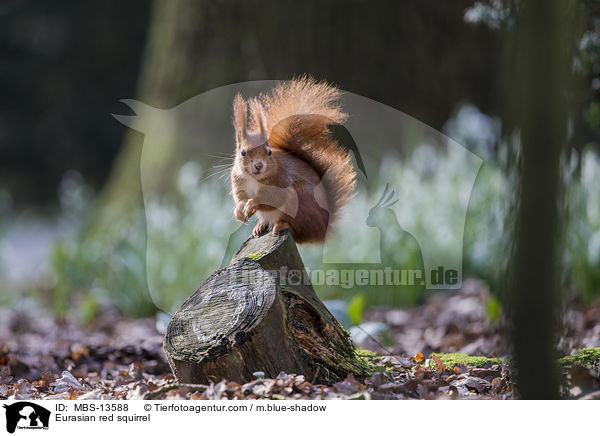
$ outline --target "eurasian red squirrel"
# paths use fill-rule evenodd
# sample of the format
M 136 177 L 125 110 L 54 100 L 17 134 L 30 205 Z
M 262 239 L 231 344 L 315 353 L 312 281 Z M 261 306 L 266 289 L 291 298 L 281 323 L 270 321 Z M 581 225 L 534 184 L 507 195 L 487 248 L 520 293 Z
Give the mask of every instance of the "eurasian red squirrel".
M 338 216 L 341 207 L 349 201 L 354 190 L 356 175 L 349 155 L 332 136 L 329 126 L 343 123 L 347 117 L 338 104 L 339 90 L 325 83 L 304 77 L 276 87 L 268 94 L 244 101 L 238 93 L 233 102 L 236 152 L 231 174 L 231 181 L 235 218 L 244 223 L 256 213 L 258 221 L 252 233 L 256 236 L 269 229 L 276 233 L 288 228 L 297 243 L 321 242 L 325 240 L 328 227 Z

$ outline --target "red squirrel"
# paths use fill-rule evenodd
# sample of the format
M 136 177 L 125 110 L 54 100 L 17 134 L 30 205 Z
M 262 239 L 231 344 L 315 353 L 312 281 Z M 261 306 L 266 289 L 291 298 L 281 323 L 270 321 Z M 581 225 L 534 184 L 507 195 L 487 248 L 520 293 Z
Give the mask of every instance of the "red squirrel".
M 340 208 L 351 199 L 355 186 L 356 175 L 350 156 L 331 135 L 329 126 L 343 123 L 347 117 L 338 104 L 339 90 L 325 83 L 303 77 L 275 87 L 269 94 L 264 94 L 246 101 L 238 94 L 234 97 L 233 105 L 236 148 L 234 162 L 231 172 L 231 182 L 235 219 L 244 223 L 256 213 L 257 223 L 252 233 L 256 236 L 270 229 L 276 234 L 288 228 L 297 244 L 323 242 L 326 238 L 328 227 L 339 215 Z

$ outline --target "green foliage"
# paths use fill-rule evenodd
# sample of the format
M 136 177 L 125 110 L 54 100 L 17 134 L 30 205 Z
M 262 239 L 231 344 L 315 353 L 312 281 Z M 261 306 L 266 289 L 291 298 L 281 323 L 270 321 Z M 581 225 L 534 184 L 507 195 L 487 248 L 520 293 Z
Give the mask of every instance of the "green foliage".
M 115 224 L 112 228 L 116 235 L 96 234 L 78 236 L 72 240 L 64 240 L 55 246 L 52 257 L 52 266 L 57 280 L 53 292 L 53 309 L 57 316 L 64 317 L 70 309 L 79 310 L 74 306 L 78 294 L 85 294 L 85 304 L 88 308 L 87 315 L 92 316 L 92 300 L 113 305 L 126 315 L 135 316 L 146 316 L 155 313 L 155 307 L 147 292 L 145 273 L 145 240 L 143 216 L 139 212 L 129 219 Z
M 497 323 L 501 315 L 502 311 L 501 305 L 497 298 L 492 296 L 486 303 L 486 315 L 488 320 L 493 324 Z
M 178 184 L 177 189 L 169 195 L 147 195 L 144 209 L 132 205 L 132 210 L 108 214 L 119 219 L 103 227 L 103 231 L 91 231 L 85 227 L 74 238 L 65 240 L 56 245 L 53 255 L 52 264 L 57 280 L 53 299 L 55 313 L 61 317 L 77 299 L 77 295 L 83 293 L 103 304 L 112 304 L 126 315 L 140 317 L 154 314 L 158 307 L 167 311 L 174 311 L 213 271 L 215 262 L 221 260 L 220 245 L 215 239 L 215 235 L 228 235 L 234 228 L 226 183 L 213 178 L 199 188 L 199 180 L 201 176 L 196 165 L 184 165 L 175 178 Z M 216 206 L 210 211 L 215 228 L 206 227 L 197 217 L 206 214 L 207 203 Z
M 574 286 L 581 294 L 585 302 L 590 302 L 597 296 L 600 289 L 600 162 L 596 154 L 590 150 L 586 150 L 581 156 L 581 172 L 573 176 L 566 195 L 566 247 L 564 259 L 566 276 L 565 281 L 567 285 Z
M 600 102 L 591 102 L 590 105 L 585 112 L 585 118 L 590 128 L 595 129 L 600 128 Z
M 92 294 L 86 294 L 81 303 L 81 312 L 82 324 L 86 325 L 94 321 L 98 313 L 99 309 L 99 304 L 97 298 Z
M 362 322 L 364 313 L 365 299 L 363 294 L 356 294 L 352 299 L 348 305 L 347 313 L 348 311 L 348 316 L 353 325 L 358 325 Z

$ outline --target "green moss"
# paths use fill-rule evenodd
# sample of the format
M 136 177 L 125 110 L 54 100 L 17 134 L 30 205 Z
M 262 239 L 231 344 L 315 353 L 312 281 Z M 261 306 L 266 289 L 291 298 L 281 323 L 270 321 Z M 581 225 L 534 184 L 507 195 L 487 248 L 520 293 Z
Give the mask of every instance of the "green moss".
M 378 357 L 377 353 L 374 352 L 369 350 L 363 349 L 356 349 L 356 355 L 360 357 L 369 358 L 376 358 Z
M 431 357 L 435 356 L 441 359 L 444 365 L 451 367 L 457 364 L 465 366 L 481 367 L 483 365 L 487 362 L 491 362 L 493 364 L 503 364 L 508 363 L 496 358 L 490 358 L 482 356 L 473 356 L 457 353 L 432 353 Z M 578 351 L 573 355 L 560 358 L 558 362 L 561 367 L 571 366 L 575 364 L 586 367 L 591 367 L 600 364 L 600 348 L 586 348 Z
M 246 255 L 246 258 L 248 258 L 255 261 L 259 260 L 260 258 L 266 254 L 267 254 L 267 251 L 263 251 L 262 253 L 254 253 Z
M 586 367 L 590 367 L 596 365 L 600 360 L 600 348 L 586 348 L 578 351 L 573 355 L 560 358 L 558 362 L 560 366 L 571 366 L 575 364 Z
M 360 368 L 360 371 L 354 371 L 357 375 L 365 377 L 372 375 L 375 371 L 376 367 L 370 360 L 376 357 L 372 356 L 367 356 L 359 354 L 359 350 L 356 350 L 352 365 L 357 368 Z
M 377 354 L 364 350 L 353 349 L 350 355 L 347 351 L 339 349 L 335 353 L 336 360 L 335 364 L 349 372 L 352 373 L 360 379 L 365 378 L 375 373 L 376 367 L 373 362 L 378 358 Z
M 465 366 L 482 367 L 486 362 L 490 362 L 493 364 L 499 364 L 506 363 L 501 360 L 497 358 L 490 358 L 483 356 L 470 356 L 465 354 L 455 353 L 432 353 L 430 357 L 434 356 L 439 358 L 446 366 L 451 367 L 457 364 Z

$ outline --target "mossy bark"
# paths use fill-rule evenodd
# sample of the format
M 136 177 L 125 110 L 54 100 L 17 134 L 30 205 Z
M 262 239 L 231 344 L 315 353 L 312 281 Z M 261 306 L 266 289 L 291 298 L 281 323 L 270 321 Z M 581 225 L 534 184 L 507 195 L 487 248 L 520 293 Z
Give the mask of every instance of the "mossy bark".
M 164 349 L 175 375 L 181 383 L 206 383 L 224 378 L 239 382 L 251 380 L 255 371 L 263 371 L 266 377 L 275 377 L 280 372 L 303 374 L 307 380 L 327 384 L 336 382 L 351 374 L 363 379 L 372 372 L 371 365 L 358 354 L 341 326 L 316 295 L 309 281 L 301 259 L 291 235 L 287 231 L 277 235 L 271 233 L 247 239 L 234 256 L 230 265 L 215 272 L 207 280 L 176 312 L 168 328 L 164 343 Z

